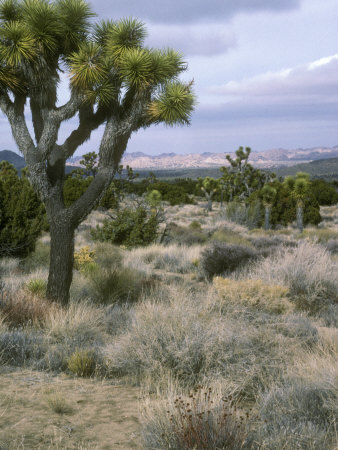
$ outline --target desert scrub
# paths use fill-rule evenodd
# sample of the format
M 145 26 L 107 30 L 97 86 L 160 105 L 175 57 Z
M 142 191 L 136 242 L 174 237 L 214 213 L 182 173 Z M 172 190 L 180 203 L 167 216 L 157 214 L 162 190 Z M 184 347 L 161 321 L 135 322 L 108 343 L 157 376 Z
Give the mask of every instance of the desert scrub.
M 338 298 L 338 268 L 337 263 L 332 260 L 328 251 L 320 245 L 305 241 L 301 241 L 297 247 L 293 248 L 281 248 L 274 254 L 259 262 L 251 271 L 250 278 L 261 279 L 267 283 L 284 285 L 288 287 L 290 294 L 290 298 L 295 304 L 297 308 L 307 311 L 313 314 L 328 306 L 337 302 Z
M 39 332 L 31 330 L 9 330 L 0 334 L 0 362 L 14 366 L 21 366 L 33 363 L 42 358 L 46 350 L 46 342 L 43 335 Z
M 81 302 L 71 302 L 67 308 L 60 308 L 50 311 L 45 320 L 44 324 L 46 332 L 50 339 L 51 343 L 61 343 L 70 342 L 79 347 L 91 345 L 93 343 L 101 343 L 103 338 L 101 326 L 103 318 L 103 310 L 99 307 L 95 307 L 87 302 L 83 301 Z
M 61 415 L 66 414 L 70 414 L 73 412 L 73 408 L 70 406 L 65 398 L 62 394 L 58 392 L 53 392 L 55 393 L 51 393 L 46 396 L 46 401 L 49 407 L 56 413 Z
M 143 291 L 147 289 L 151 285 L 145 276 L 137 270 L 132 268 L 123 266 L 117 267 L 102 267 L 96 265 L 89 267 L 91 269 L 86 271 L 86 275 L 89 281 L 93 300 L 98 303 L 103 304 L 123 303 L 130 302 L 128 303 L 136 302 L 139 298 Z
M 233 231 L 226 228 L 224 229 L 220 229 L 216 231 L 212 234 L 211 239 L 215 241 L 224 242 L 229 244 L 240 245 L 249 246 L 247 247 L 252 247 L 252 244 L 249 239 L 234 231 Z
M 68 369 L 74 374 L 80 377 L 90 377 L 94 375 L 99 359 L 97 352 L 92 349 L 78 349 L 68 358 Z
M 189 246 L 173 244 L 166 246 L 156 244 L 152 244 L 151 246 L 143 248 L 133 249 L 126 252 L 124 261 L 127 266 L 130 267 L 138 268 L 144 272 L 151 272 L 151 269 L 159 269 L 177 273 L 188 273 L 194 271 L 195 267 L 193 262 L 199 259 L 202 248 L 200 245 Z
M 27 283 L 26 288 L 31 294 L 43 297 L 44 296 L 45 296 L 47 286 L 47 282 L 44 279 L 38 278 L 34 279 L 30 279 Z
M 143 207 L 139 207 L 135 210 L 125 208 L 124 210 L 120 211 L 116 218 L 105 219 L 101 227 L 98 226 L 92 230 L 92 238 L 104 243 L 106 241 L 118 245 L 123 245 L 129 248 L 148 245 L 156 239 L 159 225 L 159 219 L 157 215 L 148 211 Z
M 89 246 L 85 246 L 81 248 L 76 252 L 74 252 L 74 265 L 75 269 L 80 270 L 84 270 L 84 269 L 86 265 L 94 262 L 95 252 L 94 250 L 91 250 Z
M 220 275 L 224 273 L 229 273 L 243 266 L 259 256 L 254 249 L 241 245 L 229 244 L 221 242 L 214 242 L 211 246 L 207 248 L 202 252 L 200 260 L 200 266 L 202 274 L 208 279 L 211 280 L 216 275 Z
M 232 331 L 226 323 L 210 316 L 194 293 L 189 292 L 182 287 L 169 286 L 167 290 L 167 298 L 163 304 L 149 299 L 135 306 L 132 319 L 124 333 L 117 337 L 113 343 L 106 347 L 105 353 L 109 361 L 109 366 L 112 374 L 123 376 L 151 376 L 154 383 L 162 377 L 164 373 L 170 373 L 183 384 L 193 385 L 204 373 L 216 371 L 221 368 L 226 345 L 230 345 L 232 338 Z M 206 294 L 201 293 L 201 298 Z
M 334 388 L 328 389 L 319 383 L 304 383 L 304 380 L 287 380 L 287 384 L 281 386 L 277 386 L 264 393 L 258 402 L 259 413 L 262 421 L 266 421 L 261 430 L 262 434 L 260 438 L 261 444 L 265 444 L 269 448 L 275 449 L 284 448 L 312 448 L 325 449 L 334 448 L 334 429 L 335 411 L 329 406 L 338 400 Z
M 205 243 L 208 239 L 208 235 L 202 232 L 201 228 L 193 227 L 187 227 L 179 225 L 173 222 L 172 222 L 167 225 L 164 236 L 161 243 L 168 245 L 173 244 L 188 246 Z
M 24 271 L 27 273 L 31 272 L 37 269 L 42 268 L 48 267 L 50 254 L 50 247 L 49 243 L 44 243 L 39 240 L 35 247 L 35 251 L 27 256 L 20 264 Z
M 50 313 L 58 308 L 58 306 L 47 301 L 47 300 L 32 294 L 24 290 L 20 290 L 14 293 L 10 291 L 5 294 L 1 303 L 1 311 L 5 322 L 12 328 L 17 328 L 29 325 L 38 326 L 43 326 L 47 317 Z
M 158 405 L 152 411 L 149 405 L 144 416 L 143 438 L 146 449 L 175 449 L 179 450 L 194 449 L 204 450 L 215 449 L 229 449 L 238 450 L 242 449 L 246 441 L 247 433 L 247 425 L 249 414 L 239 414 L 231 396 L 223 396 L 218 393 L 213 392 L 212 388 L 204 388 L 199 385 L 187 395 L 177 397 L 166 404 Z
M 222 300 L 219 308 L 226 310 L 227 304 L 241 304 L 254 309 L 271 313 L 280 314 L 288 313 L 294 309 L 294 307 L 287 297 L 288 293 L 288 288 L 278 285 L 273 285 L 265 283 L 260 280 L 236 280 L 218 277 L 214 277 L 213 284 Z

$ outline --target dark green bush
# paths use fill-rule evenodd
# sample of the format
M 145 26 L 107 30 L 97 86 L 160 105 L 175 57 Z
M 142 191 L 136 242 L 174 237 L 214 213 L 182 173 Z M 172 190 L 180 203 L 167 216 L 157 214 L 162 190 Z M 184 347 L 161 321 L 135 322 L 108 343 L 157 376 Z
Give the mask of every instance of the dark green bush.
M 208 279 L 212 279 L 213 276 L 222 274 L 226 272 L 231 272 L 244 265 L 258 256 L 258 253 L 253 249 L 249 247 L 241 245 L 222 243 L 224 242 L 214 242 L 211 247 L 206 248 L 202 253 L 200 261 L 200 267 L 203 273 Z
M 296 207 L 297 201 L 292 192 L 291 188 L 284 184 L 277 181 L 275 181 L 270 185 L 277 191 L 271 206 L 270 223 L 273 227 L 280 225 L 285 226 L 296 221 Z M 320 207 L 311 183 L 306 197 L 304 201 L 303 212 L 303 217 L 304 225 L 310 224 L 317 225 L 321 222 Z M 260 227 L 264 222 L 263 191 L 261 190 L 252 193 L 248 200 L 248 204 L 252 205 L 258 202 L 261 204 L 260 209 L 257 209 L 256 224 Z M 245 221 L 238 218 L 234 221 L 245 224 Z
M 70 176 L 66 180 L 64 184 L 63 193 L 64 202 L 66 207 L 68 207 L 72 204 L 79 198 L 80 198 L 87 189 L 91 183 L 93 179 L 93 177 Z
M 325 206 L 335 205 L 338 201 L 338 192 L 333 184 L 329 183 L 324 180 L 320 179 L 316 179 L 311 181 L 311 190 L 314 196 L 320 205 Z
M 102 242 L 107 241 L 114 244 L 126 246 L 128 248 L 148 245 L 156 239 L 159 222 L 157 215 L 153 213 L 148 213 L 144 207 L 139 207 L 135 210 L 127 209 L 121 210 L 116 218 L 106 219 L 101 227 L 97 226 L 95 230 L 92 230 L 92 235 L 94 239 Z
M 4 160 L 0 165 L 0 255 L 25 256 L 34 250 L 36 241 L 42 230 L 46 224 L 46 218 L 44 206 L 38 197 L 35 193 L 26 176 L 18 177 L 16 168 Z

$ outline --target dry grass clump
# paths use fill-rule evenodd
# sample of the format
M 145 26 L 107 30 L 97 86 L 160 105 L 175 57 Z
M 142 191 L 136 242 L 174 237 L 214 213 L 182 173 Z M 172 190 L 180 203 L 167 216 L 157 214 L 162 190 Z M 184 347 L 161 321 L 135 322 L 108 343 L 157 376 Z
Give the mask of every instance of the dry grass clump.
M 11 291 L 5 293 L 1 303 L 0 310 L 4 321 L 11 327 L 17 328 L 27 326 L 43 326 L 47 318 L 52 312 L 57 310 L 59 308 L 54 304 L 52 304 L 45 299 L 40 297 L 41 296 L 34 295 L 24 290 L 20 290 L 15 293 Z
M 330 239 L 338 239 L 338 232 L 334 230 L 327 228 L 318 228 L 314 229 L 305 229 L 303 233 L 304 237 L 308 237 L 311 240 L 315 242 L 323 243 L 327 243 Z
M 68 360 L 68 369 L 74 374 L 80 377 L 89 377 L 93 376 L 96 370 L 98 363 L 98 354 L 92 349 L 78 349 L 73 353 L 72 353 Z
M 253 308 L 259 311 L 265 311 L 271 313 L 282 314 L 290 312 L 294 310 L 294 307 L 287 297 L 288 291 L 287 287 L 265 283 L 261 280 L 236 280 L 218 277 L 214 277 L 213 284 L 222 300 L 219 308 L 227 310 L 226 309 L 227 304 L 238 304 Z
M 219 229 L 212 234 L 211 239 L 216 241 L 228 243 L 228 244 L 243 245 L 250 247 L 252 247 L 252 244 L 249 239 L 248 239 L 242 235 L 232 230 L 226 229 Z
M 70 414 L 73 412 L 73 408 L 70 406 L 65 398 L 62 394 L 58 392 L 53 392 L 55 393 L 51 393 L 46 396 L 46 401 L 49 407 L 56 413 L 61 415 L 66 414 Z
M 252 269 L 250 274 L 251 278 L 260 279 L 270 284 L 280 284 L 288 287 L 292 300 L 298 308 L 314 313 L 330 304 L 337 302 L 338 298 L 338 266 L 330 257 L 330 255 L 324 247 L 307 241 L 301 241 L 297 247 L 293 248 L 282 248 L 274 254 L 261 261 Z
M 38 360 L 42 358 L 46 350 L 46 342 L 43 335 L 39 332 L 31 330 L 14 329 L 12 330 L 3 331 L 0 335 L 0 363 L 16 366 L 22 366 Z
M 176 273 L 188 273 L 194 271 L 195 267 L 194 262 L 199 259 L 202 248 L 200 245 L 189 246 L 180 246 L 176 244 L 166 246 L 162 246 L 158 244 L 154 244 L 147 247 L 134 249 L 126 252 L 124 261 L 127 266 L 135 268 L 138 267 L 143 271 L 150 273 L 152 269 L 158 269 Z
M 229 449 L 238 450 L 243 448 L 247 437 L 247 429 L 248 413 L 240 415 L 234 403 L 231 395 L 225 396 L 218 392 L 214 392 L 212 388 L 204 388 L 199 384 L 187 395 L 172 397 L 165 403 L 159 404 L 153 409 L 147 408 L 143 418 L 144 424 L 143 434 L 145 449 L 175 449 L 179 450 L 196 449 L 204 450 L 215 449 Z
M 192 386 L 206 379 L 223 377 L 233 386 L 237 398 L 243 401 L 253 402 L 262 388 L 271 384 L 280 379 L 294 346 L 293 340 L 275 331 L 275 323 L 270 323 L 270 316 L 261 324 L 251 323 L 251 316 L 246 322 L 241 315 L 225 316 L 218 313 L 213 290 L 198 293 L 190 292 L 184 287 L 171 286 L 166 290 L 171 291 L 166 301 L 157 302 L 151 299 L 146 300 L 135 307 L 130 321 L 124 334 L 117 336 L 114 342 L 105 349 L 109 367 L 112 375 L 131 377 L 139 382 L 147 377 L 151 379 L 152 385 L 160 385 L 169 373 L 183 386 Z
M 166 245 L 171 244 L 176 244 L 180 245 L 189 246 L 205 243 L 208 239 L 208 234 L 201 232 L 203 231 L 199 228 L 189 226 L 187 227 L 180 226 L 173 222 L 170 222 L 166 227 L 164 235 L 162 239 L 162 243 Z
M 333 436 L 334 416 L 333 411 L 330 405 L 338 400 L 335 391 L 326 389 L 321 382 L 308 384 L 297 380 L 288 380 L 287 384 L 275 387 L 269 391 L 263 394 L 259 402 L 259 409 L 262 420 L 267 421 L 264 434 L 269 435 L 262 439 L 270 446 L 267 448 L 287 448 L 285 447 L 277 447 L 284 441 L 288 442 L 289 448 L 333 448 L 329 443 L 333 444 Z
M 220 338 L 220 326 L 215 323 L 211 323 L 206 316 L 201 313 L 199 305 L 184 298 L 182 290 L 176 289 L 174 295 L 180 296 L 180 300 L 170 299 L 167 304 L 156 303 L 150 300 L 143 302 L 135 307 L 133 320 L 125 333 L 118 337 L 114 343 L 107 348 L 107 355 L 112 373 L 123 375 L 151 375 L 155 382 L 164 372 L 171 373 L 176 377 L 189 384 L 194 383 L 206 369 L 208 356 L 212 358 L 208 348 L 216 344 Z M 217 364 L 216 361 L 209 361 L 213 364 Z M 190 295 L 185 291 L 184 296 Z
M 47 316 L 44 323 L 47 334 L 51 337 L 53 341 L 60 342 L 67 340 L 72 340 L 76 341 L 78 345 L 88 345 L 102 339 L 102 332 L 101 328 L 103 313 L 102 309 L 94 306 L 85 301 L 80 302 L 71 302 L 67 308 L 60 308 L 52 310 Z

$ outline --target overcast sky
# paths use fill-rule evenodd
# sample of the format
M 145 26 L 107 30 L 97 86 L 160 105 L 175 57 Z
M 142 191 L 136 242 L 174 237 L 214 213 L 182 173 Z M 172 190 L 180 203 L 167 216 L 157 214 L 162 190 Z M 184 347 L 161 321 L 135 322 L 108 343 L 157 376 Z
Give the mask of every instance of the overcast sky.
M 153 127 L 133 135 L 128 146 L 127 152 L 141 151 L 150 154 L 169 152 L 181 153 L 224 152 L 236 150 L 240 145 L 249 146 L 254 150 L 338 145 L 338 0 L 112 0 L 94 0 L 91 5 L 100 18 L 138 17 L 146 23 L 148 30 L 147 46 L 156 47 L 172 47 L 181 51 L 190 67 L 183 79 L 194 79 L 198 103 L 190 127 L 178 128 Z M 3 141 L 2 148 L 16 149 L 10 137 L 10 129 L 2 118 L 0 124 Z M 92 140 L 81 148 L 79 153 L 98 149 L 101 130 L 93 135 Z M 76 124 L 70 120 L 61 131 L 61 139 Z M 62 91 L 61 98 L 66 94 Z

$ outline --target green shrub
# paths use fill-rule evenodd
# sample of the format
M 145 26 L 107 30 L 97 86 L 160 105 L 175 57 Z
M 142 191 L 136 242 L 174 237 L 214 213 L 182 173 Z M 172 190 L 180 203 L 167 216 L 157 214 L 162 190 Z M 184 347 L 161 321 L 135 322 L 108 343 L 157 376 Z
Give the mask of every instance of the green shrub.
M 42 296 L 44 296 L 46 292 L 47 284 L 48 283 L 44 280 L 39 278 L 37 279 L 32 279 L 28 282 L 26 286 L 29 292 L 35 295 Z
M 229 244 L 221 242 L 214 242 L 211 246 L 207 248 L 202 252 L 200 262 L 200 267 L 206 278 L 211 279 L 215 275 L 219 275 L 227 272 L 231 272 L 241 267 L 253 259 L 257 258 L 258 254 L 255 250 L 249 247 L 241 245 Z
M 68 176 L 64 184 L 63 193 L 63 197 L 66 208 L 67 207 L 74 203 L 77 199 L 81 197 L 83 193 L 87 190 L 93 179 L 93 177 L 86 177 L 86 178 L 79 176 L 76 177 L 72 176 Z
M 139 207 L 135 210 L 127 209 L 127 208 L 121 211 L 115 219 L 105 219 L 101 227 L 97 226 L 96 230 L 92 230 L 92 235 L 94 239 L 102 242 L 107 241 L 113 244 L 123 245 L 129 248 L 148 245 L 156 239 L 159 222 L 156 214 L 148 213 L 144 207 Z
M 78 376 L 83 377 L 89 377 L 94 375 L 96 369 L 97 363 L 97 355 L 94 350 L 88 349 L 77 349 L 70 357 L 68 361 L 68 369 L 73 373 Z
M 311 180 L 311 190 L 316 199 L 321 206 L 326 206 L 335 205 L 338 201 L 338 193 L 336 189 L 332 184 L 325 181 L 321 179 Z
M 200 231 L 202 228 L 201 223 L 195 220 L 190 223 L 189 228 L 193 229 L 191 230 L 196 230 Z
M 274 182 L 274 187 L 277 192 L 271 210 L 271 224 L 275 226 L 280 225 L 286 226 L 296 220 L 296 204 L 297 202 L 295 198 L 292 194 L 292 190 L 283 183 Z M 317 225 L 322 219 L 320 215 L 320 207 L 318 202 L 310 186 L 310 188 L 304 201 L 303 214 L 304 225 L 310 224 Z
M 86 268 L 85 275 L 88 277 L 95 301 L 99 303 L 107 304 L 131 302 L 137 301 L 141 294 L 143 289 L 147 284 L 145 277 L 134 269 L 122 266 L 118 267 L 101 267 L 98 265 L 92 264 L 91 266 Z
M 2 161 L 0 167 L 0 256 L 4 255 L 19 256 L 27 256 L 30 252 L 34 251 L 36 241 L 46 223 L 44 207 L 37 195 L 35 193 L 26 176 L 18 177 L 16 169 L 6 161 Z

